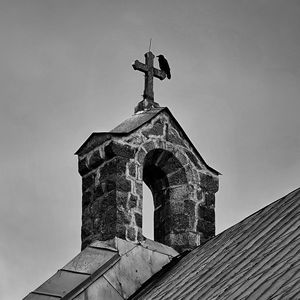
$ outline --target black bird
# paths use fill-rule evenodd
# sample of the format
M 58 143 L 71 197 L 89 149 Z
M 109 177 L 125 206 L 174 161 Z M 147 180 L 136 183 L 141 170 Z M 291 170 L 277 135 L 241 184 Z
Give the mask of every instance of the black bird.
M 159 55 L 157 56 L 158 58 L 159 66 L 162 71 L 166 73 L 168 79 L 172 79 L 171 78 L 170 68 L 168 62 L 164 56 L 163 55 Z

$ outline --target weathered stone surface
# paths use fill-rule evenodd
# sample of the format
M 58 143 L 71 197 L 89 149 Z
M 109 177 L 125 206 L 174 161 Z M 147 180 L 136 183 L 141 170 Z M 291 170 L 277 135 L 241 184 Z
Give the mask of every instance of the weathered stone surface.
M 82 227 L 82 234 L 86 236 L 87 236 L 92 232 L 93 228 L 93 223 L 91 219 L 90 218 L 86 218 L 88 219 L 83 220 Z
M 158 139 L 156 140 L 157 148 L 166 149 L 166 141 L 161 139 Z
M 147 153 L 143 148 L 140 148 L 138 151 L 137 155 L 137 159 L 140 164 L 143 164 L 145 157 Z
M 91 214 L 90 211 L 90 207 L 88 206 L 86 206 L 82 208 L 82 220 L 86 220 L 86 219 L 90 218 Z
M 127 192 L 131 192 L 131 181 L 127 179 L 123 176 L 122 177 L 118 177 L 116 181 L 116 187 L 117 191 Z
M 202 200 L 203 196 L 203 192 L 201 190 L 197 190 L 196 192 L 197 198 L 198 201 Z
M 200 235 L 199 233 L 187 232 L 183 232 L 179 233 L 170 233 L 166 235 L 165 240 L 165 244 L 167 245 L 171 245 L 174 249 L 180 253 L 181 253 L 187 250 L 191 250 L 200 244 Z
M 146 239 L 145 238 L 143 235 L 142 229 L 143 228 L 139 227 L 136 229 L 138 230 L 137 233 L 137 239 L 138 241 L 142 241 Z
M 94 226 L 93 226 L 95 230 L 98 230 L 101 226 L 101 219 L 98 217 L 97 216 L 94 220 Z
M 162 208 L 162 213 L 164 216 L 165 217 L 184 213 L 185 206 L 184 205 L 184 201 L 172 201 L 172 200 L 165 203 L 165 204 Z
M 127 232 L 127 238 L 132 241 L 135 241 L 137 238 L 137 233 L 136 228 L 132 227 L 128 227 Z
M 189 216 L 183 213 L 179 214 L 173 214 L 169 216 L 166 217 L 165 228 L 166 228 L 165 231 L 166 233 L 170 233 L 170 232 L 174 233 L 186 231 L 190 229 L 190 223 Z
M 95 174 L 93 173 L 87 175 L 82 178 L 82 191 L 84 191 L 90 187 L 94 185 L 95 181 Z
M 172 155 L 173 156 L 167 157 L 166 156 L 166 160 L 161 160 L 160 162 L 161 167 L 162 165 L 162 170 L 167 174 L 172 173 L 182 168 L 182 166 L 178 159 Z
M 205 200 L 206 204 L 208 207 L 212 207 L 212 209 L 215 205 L 215 195 L 211 193 L 206 193 L 205 196 Z
M 82 229 L 81 232 L 81 239 L 82 241 L 81 246 L 81 250 L 85 249 L 85 248 L 93 242 L 92 237 L 93 236 L 86 236 L 82 233 Z
M 207 206 L 199 206 L 198 209 L 198 215 L 200 219 L 203 219 L 210 222 L 214 222 L 215 220 L 215 213 L 214 209 L 206 207 Z
M 138 213 L 135 213 L 135 219 L 136 225 L 141 228 L 142 228 L 142 215 Z
M 128 166 L 128 169 L 129 175 L 135 178 L 136 176 L 136 164 L 135 162 L 131 162 Z
M 206 238 L 207 238 L 211 237 L 215 235 L 215 224 L 204 220 L 199 219 L 197 223 L 197 231 L 203 233 Z
M 192 182 L 194 183 L 195 181 L 193 169 L 192 164 L 188 164 L 184 166 L 186 177 L 188 182 Z
M 120 209 L 124 211 L 127 211 L 128 214 L 129 212 L 127 210 L 128 194 L 129 193 L 123 192 L 117 192 L 116 199 L 116 204 L 118 209 L 120 210 Z
M 158 121 L 150 128 L 143 131 L 142 130 L 143 135 L 147 137 L 147 138 L 151 135 L 155 136 L 159 136 L 163 135 L 163 125 L 160 120 Z
M 167 141 L 172 142 L 170 143 L 177 144 L 182 146 L 186 146 L 185 145 L 182 138 L 181 138 L 176 130 L 172 129 L 170 130 L 169 130 L 166 139 L 167 137 Z
M 189 216 L 191 216 L 189 217 L 194 219 L 195 215 L 195 208 L 196 204 L 195 201 L 191 200 L 185 200 L 184 203 L 184 209 L 185 213 L 189 215 Z
M 82 157 L 79 157 L 78 162 L 78 171 L 81 176 L 83 176 L 89 172 L 90 170 L 87 165 L 87 161 L 86 157 L 80 158 Z
M 117 223 L 116 230 L 116 236 L 120 238 L 125 240 L 126 238 L 126 228 L 125 224 L 121 224 Z
M 102 184 L 98 184 L 95 188 L 94 195 L 95 198 L 101 197 L 104 193 L 104 192 Z
M 148 152 L 156 147 L 155 146 L 155 145 L 153 141 L 149 141 L 143 144 L 144 149 Z
M 110 223 L 106 223 L 103 227 L 102 226 L 99 232 L 102 233 L 98 235 L 100 240 L 106 240 L 114 238 L 116 235 L 116 228 L 115 223 L 111 222 Z
M 136 194 L 139 195 L 143 195 L 143 184 L 139 182 L 136 182 L 135 184 L 136 190 Z
M 118 210 L 117 217 L 117 223 L 120 224 L 125 224 L 129 225 L 131 223 L 132 215 L 127 212 L 126 212 L 122 210 Z
M 91 236 L 92 236 L 93 228 L 93 223 L 91 219 L 85 219 L 87 220 L 83 220 L 81 230 L 82 248 L 82 249 L 87 246 L 90 242 Z
M 131 193 L 129 200 L 129 209 L 131 209 L 137 207 L 138 197 L 132 194 Z
M 100 170 L 100 180 L 108 179 L 110 175 L 117 176 L 124 175 L 126 171 L 126 166 L 127 160 L 123 158 L 119 157 L 115 157 L 102 166 Z
M 92 200 L 92 197 L 93 195 L 91 191 L 85 191 L 84 193 L 83 191 L 82 198 L 82 204 L 83 208 L 89 205 Z
M 186 184 L 184 184 L 182 185 L 168 188 L 167 190 L 169 199 L 172 201 L 176 200 L 177 201 L 183 201 L 183 200 L 188 198 L 190 193 L 189 190 L 189 186 Z
M 110 193 L 108 192 L 113 191 L 116 189 L 116 181 L 112 179 L 108 180 L 104 180 L 100 182 L 99 183 L 96 187 L 95 190 L 95 197 L 99 197 L 106 193 Z
M 213 177 L 212 175 L 200 173 L 200 184 L 201 188 L 212 193 L 216 193 L 217 192 L 219 187 L 218 184 L 218 179 L 217 177 Z
M 172 153 L 175 153 L 177 149 L 177 145 L 173 145 L 172 143 L 168 142 L 166 144 L 166 150 Z
M 96 168 L 101 165 L 104 161 L 101 157 L 99 151 L 100 150 L 97 150 L 93 152 L 89 160 L 89 161 L 88 165 L 90 169 L 92 169 Z
M 126 145 L 120 144 L 114 141 L 111 141 L 105 148 L 105 153 L 106 159 L 110 159 L 116 156 L 124 157 L 126 158 L 130 158 L 134 157 L 135 152 L 135 148 L 128 145 Z
M 116 194 L 114 191 L 104 195 L 100 198 L 99 199 L 99 206 L 98 215 L 102 216 L 102 218 L 104 221 L 104 223 L 115 223 L 116 221 Z
M 188 160 L 186 156 L 180 151 L 176 151 L 175 153 L 175 157 L 178 159 L 182 166 L 187 164 L 188 162 Z
M 171 186 L 183 184 L 187 183 L 187 181 L 184 168 L 182 168 L 177 171 L 173 173 L 169 174 L 168 174 L 167 178 L 168 177 L 169 186 Z
M 189 151 L 186 151 L 186 153 L 188 157 L 193 163 L 197 168 L 201 170 L 201 167 L 198 161 L 198 160 L 194 154 Z

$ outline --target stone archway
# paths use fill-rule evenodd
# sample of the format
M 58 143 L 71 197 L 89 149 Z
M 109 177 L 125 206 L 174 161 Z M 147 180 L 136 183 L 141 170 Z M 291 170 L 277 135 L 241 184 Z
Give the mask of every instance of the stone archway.
M 191 229 L 191 221 L 195 219 L 193 210 L 191 217 L 191 212 L 186 209 L 187 208 L 186 204 L 189 198 L 189 188 L 185 169 L 179 160 L 169 151 L 162 149 L 153 149 L 147 153 L 144 159 L 143 170 L 143 179 L 145 183 L 150 189 L 153 195 L 154 207 L 154 240 L 165 244 L 174 246 L 172 240 L 178 235 Z

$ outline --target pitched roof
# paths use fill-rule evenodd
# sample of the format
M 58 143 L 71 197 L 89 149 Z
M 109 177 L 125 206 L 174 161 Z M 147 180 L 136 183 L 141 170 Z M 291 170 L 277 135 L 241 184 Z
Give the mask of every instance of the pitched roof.
M 177 263 L 166 266 L 164 271 L 153 276 L 131 299 L 173 299 L 214 299 L 230 300 L 255 299 L 300 299 L 300 189 L 297 189 L 286 196 L 265 207 L 212 239 L 203 246 L 198 247 L 186 255 Z
M 153 108 L 150 110 L 145 111 L 137 113 L 133 115 L 129 118 L 124 121 L 112 130 L 111 129 L 111 133 L 129 133 L 137 129 L 152 119 L 162 111 L 168 108 L 164 107 L 161 107 L 159 108 Z
M 87 152 L 96 145 L 99 145 L 113 136 L 123 136 L 131 133 L 139 128 L 146 123 L 150 121 L 157 115 L 166 108 L 162 107 L 163 108 L 153 108 L 150 110 L 138 113 L 133 115 L 125 120 L 120 124 L 110 131 L 108 132 L 93 132 L 75 153 L 79 155 L 83 152 Z
M 143 282 L 144 282 L 157 272 L 174 257 L 178 255 L 176 251 L 170 247 L 164 245 L 147 239 L 137 244 L 117 238 L 105 242 L 97 241 L 88 246 L 66 265 L 40 286 L 24 298 L 24 300 L 47 300 L 70 299 L 85 299 L 85 295 L 89 297 L 96 294 L 99 299 L 125 299 L 140 287 Z

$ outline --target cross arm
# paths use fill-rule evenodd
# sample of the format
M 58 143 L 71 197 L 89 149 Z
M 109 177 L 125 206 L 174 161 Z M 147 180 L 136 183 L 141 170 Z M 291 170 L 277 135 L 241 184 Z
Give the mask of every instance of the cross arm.
M 153 76 L 160 79 L 160 80 L 164 80 L 166 78 L 166 74 L 165 72 L 155 68 L 153 70 Z
M 148 69 L 147 65 L 146 65 L 142 63 L 137 60 L 135 60 L 135 61 L 132 65 L 133 69 L 136 70 L 137 70 L 141 71 L 145 73 L 149 70 Z

